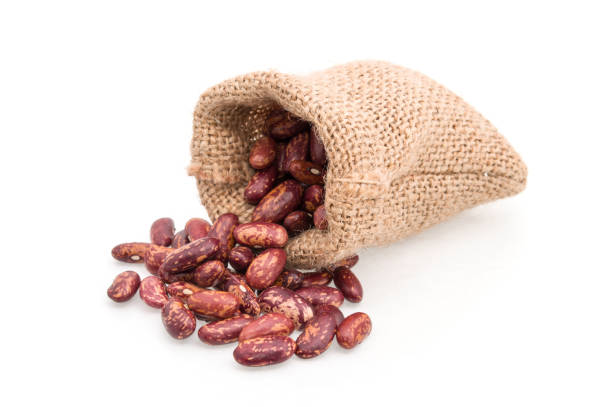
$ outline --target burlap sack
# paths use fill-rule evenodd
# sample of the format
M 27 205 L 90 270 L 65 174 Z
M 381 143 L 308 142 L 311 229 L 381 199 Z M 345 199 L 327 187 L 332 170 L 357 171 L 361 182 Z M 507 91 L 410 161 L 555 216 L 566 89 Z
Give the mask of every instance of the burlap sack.
M 307 269 L 327 265 L 367 247 L 389 244 L 440 222 L 460 211 L 482 203 L 516 194 L 525 188 L 527 169 L 518 154 L 487 120 L 460 98 L 442 86 L 420 73 L 384 62 L 362 61 L 339 66 L 305 76 L 297 76 L 273 72 L 256 72 L 225 81 L 207 90 L 201 97 L 194 113 L 194 132 L 191 144 L 192 161 L 188 172 L 196 177 L 201 200 L 213 220 L 222 213 L 235 212 L 242 221 L 249 221 L 253 207 L 243 200 L 243 190 L 253 173 L 247 162 L 250 146 L 262 133 L 264 120 L 270 111 L 280 106 L 316 126 L 328 156 L 325 203 L 329 224 L 328 231 L 310 230 L 290 240 L 287 246 L 288 262 L 295 267 Z

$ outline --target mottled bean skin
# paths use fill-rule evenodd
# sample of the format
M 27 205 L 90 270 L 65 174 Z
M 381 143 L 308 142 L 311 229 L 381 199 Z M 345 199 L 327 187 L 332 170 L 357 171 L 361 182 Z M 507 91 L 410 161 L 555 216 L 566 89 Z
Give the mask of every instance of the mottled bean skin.
M 334 270 L 334 283 L 348 301 L 357 303 L 361 301 L 363 297 L 363 289 L 361 283 L 352 271 L 346 267 L 340 267 Z
M 315 315 L 318 315 L 324 313 L 329 313 L 334 317 L 337 327 L 344 320 L 344 316 L 340 309 L 337 307 L 333 305 L 329 304 L 322 304 L 315 307 Z
M 249 266 L 245 274 L 248 285 L 256 289 L 263 289 L 272 285 L 283 270 L 285 266 L 287 257 L 284 249 L 272 248 L 265 250 L 254 259 Z
M 286 229 L 282 226 L 274 223 L 266 222 L 252 222 L 250 223 L 246 223 L 236 226 L 233 233 L 236 242 L 242 245 L 257 248 L 279 248 L 284 247 L 288 239 L 288 234 Z
M 259 303 L 256 295 L 251 288 L 247 285 L 242 276 L 232 273 L 226 271 L 223 277 L 223 281 L 221 285 L 221 289 L 233 293 L 238 299 L 240 304 L 239 308 L 241 312 L 254 316 L 259 315 L 261 311 Z
M 174 235 L 175 231 L 174 222 L 171 218 L 161 218 L 154 221 L 150 229 L 150 233 L 151 243 L 162 246 L 170 246 L 172 242 Z
M 283 314 L 291 319 L 297 329 L 301 329 L 306 322 L 314 316 L 314 312 L 312 307 L 309 302 L 292 291 L 284 287 L 276 286 L 268 288 L 262 292 L 258 298 L 262 311 L 266 313 L 273 312 L 278 312 Z
M 156 276 L 148 276 L 141 281 L 139 292 L 141 299 L 148 305 L 155 308 L 162 308 L 168 300 L 168 296 L 166 290 L 166 286 L 160 278 Z
M 319 165 L 309 161 L 303 160 L 294 160 L 288 165 L 288 169 L 292 176 L 297 180 L 305 184 L 310 185 L 324 185 L 324 169 Z
M 224 319 L 234 315 L 239 310 L 239 300 L 235 295 L 229 292 L 208 290 L 204 290 L 193 294 L 187 298 L 187 304 L 190 309 L 197 314 Z
M 166 287 L 167 292 L 169 296 L 181 299 L 186 301 L 189 296 L 197 292 L 204 291 L 205 289 L 184 281 L 178 281 L 170 284 Z
M 283 362 L 291 357 L 295 351 L 296 345 L 293 339 L 289 336 L 273 335 L 254 338 L 239 343 L 233 353 L 234 359 L 240 364 L 253 367 L 264 366 Z
M 189 241 L 194 241 L 204 237 L 207 237 L 211 229 L 211 224 L 207 221 L 203 219 L 199 218 L 190 218 L 185 225 L 185 231 L 188 237 Z
M 219 249 L 219 239 L 209 237 L 196 240 L 180 248 L 174 250 L 168 254 L 159 268 L 160 273 L 165 272 L 172 274 L 189 271 L 206 260 L 213 258 Z
M 209 287 L 216 285 L 224 273 L 225 271 L 225 266 L 221 261 L 217 260 L 211 260 L 203 263 L 198 266 L 193 272 L 193 278 L 192 282 L 197 285 L 204 288 Z
M 283 221 L 283 226 L 292 237 L 310 228 L 313 224 L 311 215 L 304 211 L 298 210 L 288 214 Z
M 325 206 L 323 205 L 322 205 L 317 208 L 313 214 L 313 222 L 316 228 L 322 230 L 327 230 L 328 226 L 328 224 Z
M 276 144 L 272 137 L 264 136 L 256 140 L 251 149 L 249 156 L 249 163 L 253 169 L 263 169 L 269 167 L 274 161 L 276 157 Z
M 357 312 L 346 317 L 342 323 L 338 326 L 336 335 L 339 345 L 347 349 L 350 349 L 361 343 L 370 333 L 372 328 L 371 320 L 367 314 L 361 312 Z
M 251 204 L 256 205 L 273 187 L 278 175 L 278 171 L 277 166 L 273 165 L 265 169 L 258 171 L 254 174 L 245 188 L 244 193 L 244 197 L 247 202 Z
M 171 247 L 176 249 L 177 248 L 181 247 L 189 243 L 189 239 L 186 231 L 185 230 L 181 230 L 174 235 Z
M 283 171 L 288 172 L 291 162 L 298 160 L 306 160 L 308 155 L 309 145 L 309 136 L 308 132 L 302 132 L 291 138 L 288 143 L 286 149 L 286 153 Z
M 229 258 L 229 263 L 236 271 L 240 272 L 244 272 L 248 267 L 254 258 L 255 256 L 252 250 L 245 246 L 236 246 L 230 251 Z
M 309 185 L 304 192 L 302 205 L 303 209 L 311 213 L 315 211 L 317 207 L 323 205 L 324 201 L 324 188 L 319 185 Z
M 234 228 L 239 224 L 238 216 L 232 213 L 226 213 L 219 216 L 212 226 L 208 236 L 219 240 L 219 249 L 215 258 L 227 264 L 229 255 L 229 253 L 235 244 L 233 233 Z
M 183 339 L 191 335 L 195 331 L 196 325 L 195 315 L 188 309 L 182 301 L 176 298 L 170 298 L 162 309 L 162 321 L 168 333 L 173 337 L 177 339 Z
M 301 358 L 311 358 L 319 355 L 329 348 L 333 340 L 336 331 L 337 325 L 335 318 L 331 313 L 322 313 L 316 315 L 305 325 L 303 333 L 296 339 L 296 355 Z
M 132 298 L 139 288 L 140 282 L 140 277 L 135 271 L 124 271 L 116 276 L 112 283 L 108 289 L 107 294 L 109 298 L 116 302 L 124 302 Z
M 300 184 L 294 180 L 286 180 L 271 190 L 259 203 L 255 208 L 252 214 L 252 222 L 281 222 L 286 216 L 297 208 L 301 202 L 302 188 Z
M 191 282 L 193 279 L 193 271 L 184 272 L 178 273 L 171 273 L 165 270 L 160 270 L 158 275 L 163 282 L 170 284 L 176 282 Z
M 288 112 L 283 110 L 279 110 L 274 112 L 266 119 L 265 126 L 268 135 L 277 140 L 282 140 L 293 136 L 302 131 L 306 130 L 309 126 L 308 122 L 304 121 Z
M 301 286 L 302 287 L 319 286 L 323 286 L 327 285 L 332 281 L 333 275 L 331 272 L 325 269 L 321 269 L 314 272 L 310 272 L 302 273 L 303 279 Z
M 149 243 L 135 242 L 130 243 L 126 243 L 120 244 L 114 247 L 111 252 L 112 256 L 116 259 L 123 262 L 134 263 L 139 263 L 144 261 L 144 256 L 147 249 L 151 246 Z
M 315 127 L 311 127 L 310 132 L 309 146 L 310 160 L 318 165 L 323 166 L 327 163 L 327 159 L 325 149 L 323 144 L 321 140 Z
M 252 338 L 270 335 L 290 335 L 294 329 L 294 322 L 282 313 L 269 313 L 252 321 L 247 325 L 243 329 L 240 333 L 238 340 L 241 342 Z
M 201 327 L 198 332 L 198 336 L 201 341 L 213 345 L 217 345 L 229 343 L 237 341 L 240 334 L 244 327 L 253 321 L 253 317 L 246 314 L 241 314 L 230 318 L 206 324 Z
M 315 306 L 322 304 L 328 304 L 340 307 L 344 301 L 344 297 L 341 291 L 337 288 L 325 286 L 312 286 L 308 287 L 302 287 L 294 292 Z
M 295 290 L 301 287 L 303 280 L 303 273 L 297 270 L 293 269 L 284 269 L 274 283 L 275 286 L 281 286 L 287 288 L 291 290 Z
M 359 260 L 359 256 L 356 254 L 351 256 L 350 256 L 338 261 L 327 267 L 326 268 L 333 271 L 334 270 L 341 267 L 345 267 L 349 268 L 349 269 L 353 267 L 357 264 Z
M 166 258 L 174 249 L 162 246 L 154 245 L 149 245 L 148 249 L 145 251 L 144 258 L 145 265 L 147 269 L 151 274 L 155 275 L 159 275 L 159 268 Z
M 281 177 L 285 175 L 287 171 L 286 160 L 286 151 L 288 143 L 284 142 L 277 142 L 277 177 Z

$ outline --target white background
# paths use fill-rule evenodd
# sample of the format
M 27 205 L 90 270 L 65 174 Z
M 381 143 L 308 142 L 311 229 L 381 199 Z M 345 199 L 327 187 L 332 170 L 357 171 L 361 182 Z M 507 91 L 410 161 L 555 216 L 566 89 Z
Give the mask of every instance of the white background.
M 2 297 L 0 404 L 5 405 L 290 405 L 539 406 L 549 405 L 602 406 L 612 404 L 612 283 L 610 258 L 612 67 L 610 60 L 611 14 L 601 3 L 476 2 L 292 2 L 230 4 L 226 2 L 107 2 L 2 2 L 0 8 L 0 164 L 2 184 Z M 358 348 L 346 352 L 335 344 L 321 357 L 257 369 L 239 366 L 232 360 L 233 345 L 214 347 L 201 343 L 195 335 L 182 342 L 171 339 L 161 325 L 159 313 L 136 298 L 122 305 L 107 299 L 105 290 L 117 273 L 132 267 L 145 277 L 144 267 L 117 263 L 108 254 L 115 243 L 146 239 L 151 220 L 170 215 L 180 226 L 191 216 L 205 216 L 192 178 L 186 176 L 193 109 L 200 93 L 221 80 L 250 71 L 273 68 L 288 73 L 304 73 L 357 59 L 382 59 L 420 70 L 460 95 L 492 121 L 523 157 L 529 168 L 528 189 L 518 196 L 470 210 L 445 223 L 390 247 L 365 250 L 355 270 L 366 289 L 363 303 L 344 305 L 344 312 L 366 311 L 373 318 L 373 334 Z

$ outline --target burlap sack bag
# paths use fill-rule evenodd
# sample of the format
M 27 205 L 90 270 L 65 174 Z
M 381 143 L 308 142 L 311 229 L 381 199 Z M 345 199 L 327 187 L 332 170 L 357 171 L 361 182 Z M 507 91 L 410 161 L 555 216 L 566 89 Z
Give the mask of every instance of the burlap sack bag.
M 243 190 L 254 172 L 248 165 L 249 147 L 263 132 L 263 123 L 270 111 L 281 107 L 310 122 L 316 127 L 325 147 L 328 158 L 325 204 L 329 225 L 328 231 L 309 230 L 290 240 L 286 248 L 290 266 L 306 269 L 324 266 L 368 247 L 388 244 L 432 226 L 465 209 L 496 199 L 514 195 L 525 188 L 527 169 L 518 154 L 487 120 L 455 94 L 422 74 L 399 66 L 377 61 L 364 61 L 346 64 L 304 76 L 294 76 L 273 71 L 252 73 L 222 82 L 206 91 L 201 97 L 194 113 L 194 132 L 191 144 L 192 161 L 188 172 L 196 178 L 201 201 L 212 220 L 227 211 L 238 214 L 242 222 L 249 221 L 253 207 L 243 200 Z

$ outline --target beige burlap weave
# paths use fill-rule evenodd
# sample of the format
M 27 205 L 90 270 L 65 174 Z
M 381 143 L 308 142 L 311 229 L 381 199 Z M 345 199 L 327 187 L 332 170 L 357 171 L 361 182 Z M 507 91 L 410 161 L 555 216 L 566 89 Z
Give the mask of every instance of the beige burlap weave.
M 281 107 L 310 122 L 316 127 L 325 147 L 328 158 L 325 204 L 329 225 L 328 231 L 310 230 L 290 240 L 286 248 L 290 265 L 304 269 L 324 266 L 367 247 L 389 244 L 438 223 L 463 210 L 482 203 L 516 194 L 526 187 L 527 169 L 518 154 L 487 120 L 460 98 L 444 87 L 418 72 L 384 62 L 362 60 L 304 76 L 297 76 L 274 72 L 256 72 L 225 81 L 207 90 L 201 97 L 194 113 L 194 132 L 191 144 L 192 161 L 188 172 L 196 177 L 201 200 L 213 220 L 222 213 L 235 212 L 243 222 L 249 220 L 253 207 L 243 200 L 243 190 L 253 173 L 248 164 L 249 147 L 262 133 L 264 120 L 271 110 Z

